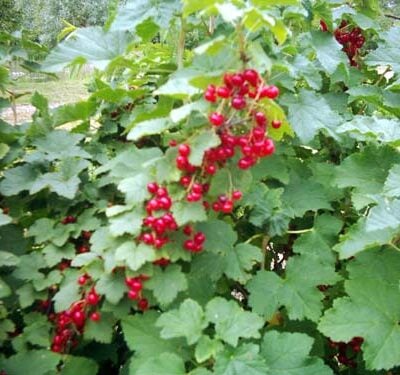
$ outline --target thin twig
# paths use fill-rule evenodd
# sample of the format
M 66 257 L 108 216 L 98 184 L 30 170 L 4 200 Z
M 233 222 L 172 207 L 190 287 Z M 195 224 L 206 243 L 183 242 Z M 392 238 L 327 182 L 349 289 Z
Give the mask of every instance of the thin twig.
M 398 16 L 397 16 L 390 14 L 384 14 L 385 17 L 390 18 L 397 20 L 400 20 L 400 17 Z

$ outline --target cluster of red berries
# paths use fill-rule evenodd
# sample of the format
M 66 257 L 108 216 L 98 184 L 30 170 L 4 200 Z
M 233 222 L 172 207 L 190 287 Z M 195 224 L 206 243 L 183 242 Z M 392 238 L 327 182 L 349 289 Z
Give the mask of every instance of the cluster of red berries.
M 57 314 L 50 314 L 49 318 L 55 322 L 56 326 L 55 334 L 53 338 L 51 349 L 54 352 L 64 353 L 78 345 L 78 336 L 83 334 L 84 329 L 87 319 L 97 322 L 101 319 L 101 315 L 96 309 L 101 300 L 101 296 L 96 291 L 93 285 L 88 292 L 83 292 L 83 298 L 79 301 L 73 303 L 69 309 Z M 78 284 L 82 286 L 85 286 L 91 277 L 85 274 L 79 277 Z
M 365 38 L 362 34 L 361 28 L 357 27 L 350 27 L 347 22 L 348 21 L 343 20 L 338 28 L 334 32 L 335 37 L 338 42 L 343 45 L 343 50 L 347 55 L 352 66 L 359 66 L 356 60 L 359 49 L 363 46 L 365 42 Z
M 77 254 L 80 254 L 85 253 L 90 251 L 90 246 L 89 241 L 91 237 L 92 233 L 89 231 L 82 231 L 81 236 L 75 241 L 74 241 Z
M 193 227 L 189 225 L 186 225 L 183 229 L 183 233 L 191 239 L 189 239 L 184 241 L 184 249 L 190 252 L 195 253 L 200 252 L 203 250 L 203 246 L 206 239 L 206 237 L 204 233 L 199 231 L 199 232 L 194 233 Z
M 365 42 L 365 38 L 362 33 L 362 29 L 358 27 L 354 27 L 348 24 L 347 20 L 342 20 L 338 28 L 334 31 L 334 35 L 337 41 L 343 46 L 343 50 L 347 55 L 349 59 L 351 65 L 357 67 L 358 65 L 357 61 L 357 57 L 359 49 L 363 46 Z M 326 24 L 322 19 L 320 22 L 321 30 L 324 31 L 329 31 Z
M 355 368 L 356 366 L 355 358 L 361 350 L 361 346 L 364 341 L 363 337 L 354 337 L 351 341 L 347 343 L 343 342 L 336 342 L 329 340 L 329 346 L 337 352 L 334 356 L 340 364 L 350 367 Z
M 191 148 L 189 144 L 185 143 L 179 145 L 176 160 L 176 166 L 183 174 L 179 182 L 187 191 L 186 199 L 190 202 L 202 201 L 206 208 L 210 208 L 210 202 L 204 199 L 204 195 L 208 193 L 212 176 L 240 151 L 240 156 L 237 161 L 238 168 L 244 170 L 248 169 L 255 165 L 259 159 L 273 154 L 275 150 L 274 142 L 267 136 L 269 121 L 266 115 L 259 109 L 259 101 L 264 98 L 275 99 L 279 96 L 279 89 L 273 85 L 265 85 L 259 73 L 251 68 L 244 71 L 224 74 L 222 86 L 209 85 L 204 94 L 205 100 L 219 106 L 207 116 L 211 126 L 215 128 L 220 140 L 220 145 L 205 151 L 202 166 L 197 167 L 190 164 L 189 159 Z M 224 195 L 220 196 L 217 201 L 211 203 L 211 208 L 218 212 L 229 213 L 233 211 L 234 202 L 242 197 L 242 192 L 233 190 Z M 282 125 L 280 120 L 274 119 L 269 124 L 276 129 Z
M 128 298 L 137 302 L 138 309 L 144 312 L 144 311 L 148 310 L 149 306 L 149 303 L 147 299 L 142 296 L 143 282 L 149 279 L 146 275 L 141 275 L 137 277 L 128 277 L 125 279 L 125 283 L 129 289 L 128 294 Z
M 166 188 L 160 186 L 156 183 L 149 183 L 146 188 L 153 196 L 146 204 L 147 217 L 143 218 L 143 230 L 138 239 L 148 245 L 154 246 L 157 250 L 161 248 L 169 241 L 167 234 L 170 232 L 176 231 L 178 228 L 177 224 L 171 212 L 169 211 L 172 205 L 172 201 Z

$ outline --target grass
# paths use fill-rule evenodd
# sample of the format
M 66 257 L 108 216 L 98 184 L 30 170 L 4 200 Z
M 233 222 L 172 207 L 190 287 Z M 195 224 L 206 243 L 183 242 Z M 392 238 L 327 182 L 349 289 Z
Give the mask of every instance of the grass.
M 20 79 L 15 81 L 9 88 L 9 90 L 19 94 L 27 92 L 29 94 L 24 95 L 17 99 L 17 104 L 29 104 L 32 94 L 36 91 L 48 98 L 50 104 L 53 103 L 69 103 L 82 100 L 88 97 L 87 90 L 85 86 L 87 79 L 62 79 L 53 81 L 37 82 L 30 80 L 24 80 Z

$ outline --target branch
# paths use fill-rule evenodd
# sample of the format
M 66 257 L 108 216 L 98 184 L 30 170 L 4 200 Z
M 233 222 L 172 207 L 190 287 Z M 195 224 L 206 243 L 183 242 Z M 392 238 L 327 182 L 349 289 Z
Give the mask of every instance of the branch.
M 400 20 L 400 16 L 396 16 L 391 14 L 384 14 L 385 17 L 390 18 L 397 20 Z

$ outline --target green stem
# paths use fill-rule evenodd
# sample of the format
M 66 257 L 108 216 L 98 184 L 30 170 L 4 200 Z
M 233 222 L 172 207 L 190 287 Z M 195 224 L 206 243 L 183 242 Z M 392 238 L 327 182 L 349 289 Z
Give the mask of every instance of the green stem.
M 177 50 L 177 63 L 178 69 L 184 68 L 183 67 L 184 59 L 185 45 L 186 27 L 186 23 L 183 17 L 181 17 L 181 26 L 179 34 Z
M 288 230 L 287 233 L 290 234 L 300 234 L 310 232 L 314 230 L 314 228 L 308 228 L 310 229 L 296 230 Z

